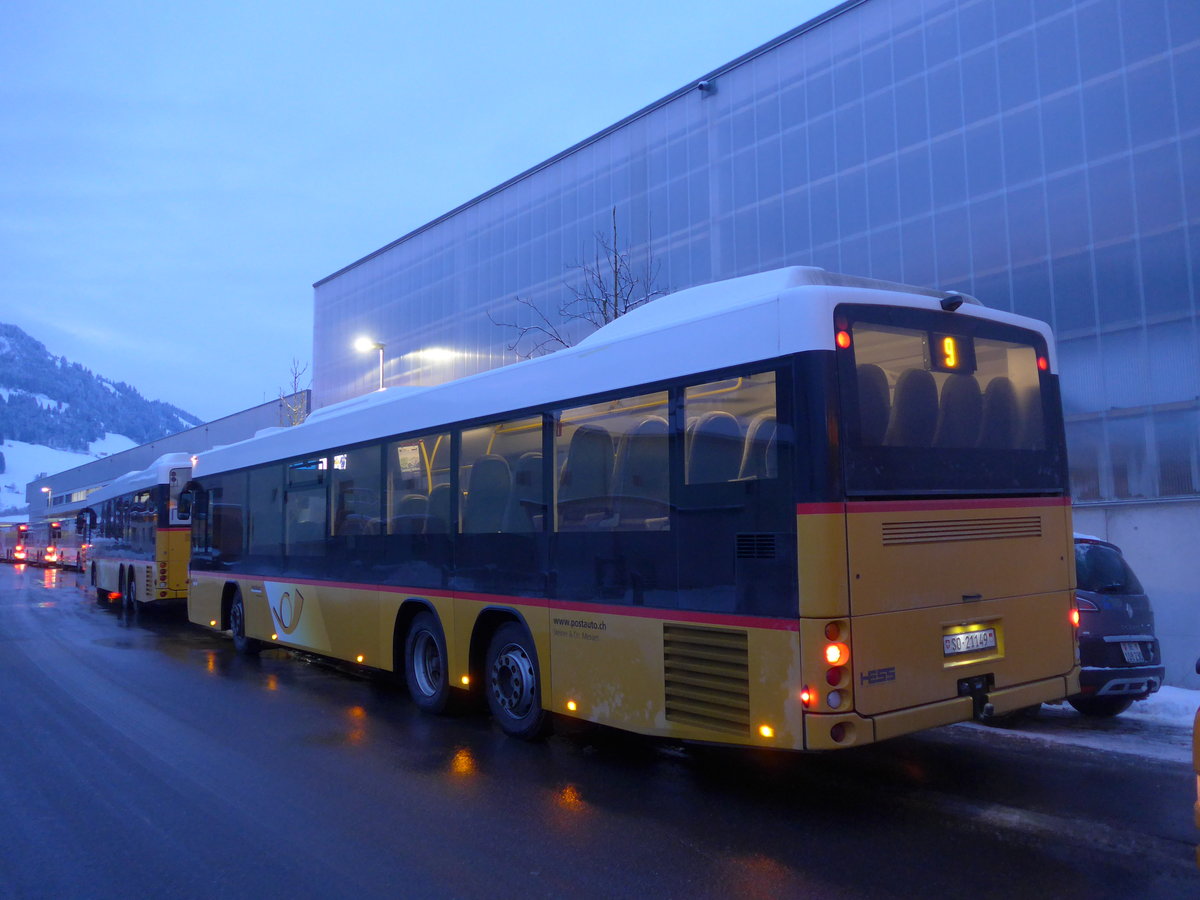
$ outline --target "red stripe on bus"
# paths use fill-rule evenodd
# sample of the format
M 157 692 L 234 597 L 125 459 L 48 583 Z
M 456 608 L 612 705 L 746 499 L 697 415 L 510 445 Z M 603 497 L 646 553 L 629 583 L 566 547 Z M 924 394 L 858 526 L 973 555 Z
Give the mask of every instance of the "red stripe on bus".
M 1038 498 L 1025 498 L 959 499 L 944 499 L 889 501 L 852 501 L 847 503 L 847 510 L 852 513 L 869 512 L 899 512 L 953 510 L 1041 508 L 1070 506 L 1070 497 Z
M 825 502 L 823 503 L 799 503 L 796 507 L 796 511 L 798 515 L 838 514 L 844 514 L 846 504 L 843 502 Z
M 357 583 L 324 581 L 296 578 L 267 577 L 252 575 L 235 576 L 192 571 L 192 577 L 207 577 L 224 581 L 237 580 L 354 590 L 369 590 L 420 597 L 434 597 L 451 600 L 462 599 L 483 604 L 499 604 L 608 615 L 616 615 L 663 620 L 676 620 L 733 627 L 749 627 L 772 630 L 799 631 L 799 620 L 667 609 L 581 603 L 553 599 L 456 592 L 433 589 Z

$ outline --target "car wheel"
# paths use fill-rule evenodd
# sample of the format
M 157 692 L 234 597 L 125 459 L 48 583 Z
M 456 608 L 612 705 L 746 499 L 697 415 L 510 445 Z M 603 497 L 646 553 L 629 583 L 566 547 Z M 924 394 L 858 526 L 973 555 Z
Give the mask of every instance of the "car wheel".
M 1109 718 L 1117 716 L 1127 710 L 1132 704 L 1132 699 L 1121 697 L 1074 697 L 1067 700 L 1077 711 L 1086 716 L 1101 718 Z
M 499 628 L 490 641 L 486 659 L 486 696 L 491 713 L 506 734 L 524 739 L 535 739 L 544 735 L 548 729 L 549 718 L 541 704 L 540 677 L 536 651 L 532 638 L 520 623 L 509 622 Z
M 258 653 L 261 648 L 261 642 L 246 635 L 244 604 L 239 590 L 234 595 L 230 611 L 230 629 L 235 649 L 239 654 L 250 656 Z
M 438 714 L 446 711 L 450 698 L 447 651 L 444 634 L 437 617 L 433 612 L 426 610 L 415 616 L 407 633 L 405 643 L 405 678 L 410 695 L 418 708 L 427 713 Z

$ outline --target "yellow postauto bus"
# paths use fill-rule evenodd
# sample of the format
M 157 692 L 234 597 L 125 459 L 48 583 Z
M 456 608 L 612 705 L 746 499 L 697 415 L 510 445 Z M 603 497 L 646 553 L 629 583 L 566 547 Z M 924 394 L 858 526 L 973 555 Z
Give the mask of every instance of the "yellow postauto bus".
M 100 603 L 120 601 L 128 612 L 135 612 L 143 604 L 183 600 L 186 596 L 191 511 L 178 500 L 190 477 L 191 458 L 182 452 L 163 455 L 145 470 L 127 473 L 91 494 L 75 520 L 86 545 L 81 563 Z
M 187 496 L 193 508 L 189 619 L 231 633 L 239 650 L 288 647 L 403 674 L 417 706 L 436 713 L 471 693 L 481 694 L 505 732 L 528 737 L 542 732 L 551 713 L 672 739 L 796 749 L 834 749 L 1059 699 L 1078 690 L 1072 542 L 1062 420 L 1052 338 L 1046 325 L 962 297 L 797 267 L 684 290 L 632 311 L 568 349 L 435 387 L 389 389 L 316 411 L 305 423 L 199 455 Z

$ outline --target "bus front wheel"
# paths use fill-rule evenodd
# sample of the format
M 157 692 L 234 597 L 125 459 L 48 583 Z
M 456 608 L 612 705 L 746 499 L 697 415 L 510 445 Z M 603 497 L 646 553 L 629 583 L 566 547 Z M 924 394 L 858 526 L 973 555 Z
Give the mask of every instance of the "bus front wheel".
M 242 655 L 255 655 L 259 652 L 261 645 L 256 639 L 247 636 L 245 624 L 245 610 L 240 591 L 234 594 L 230 610 L 230 629 L 235 650 Z
M 408 630 L 405 643 L 405 679 L 411 697 L 418 708 L 427 713 L 438 714 L 445 712 L 450 700 L 450 693 L 445 638 L 437 618 L 432 612 L 425 610 L 415 616 Z
M 490 711 L 504 732 L 515 737 L 530 740 L 543 736 L 547 731 L 549 720 L 541 702 L 540 679 L 536 649 L 531 637 L 523 626 L 516 622 L 508 622 L 498 629 L 489 643 L 485 668 L 487 681 L 485 691 Z

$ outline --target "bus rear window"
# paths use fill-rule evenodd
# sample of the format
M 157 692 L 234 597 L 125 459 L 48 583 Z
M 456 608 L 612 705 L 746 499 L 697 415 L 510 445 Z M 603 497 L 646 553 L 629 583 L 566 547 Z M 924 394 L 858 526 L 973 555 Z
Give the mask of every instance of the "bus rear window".
M 1030 345 L 959 333 L 937 332 L 856 322 L 851 329 L 858 385 L 859 441 L 866 445 L 914 447 L 1009 449 L 1041 449 L 1044 445 L 1043 409 L 1036 350 Z
M 932 492 L 1009 493 L 1058 491 L 1064 489 L 1062 430 L 1056 381 L 1046 370 L 1046 347 L 1040 333 L 967 315 L 902 308 L 846 305 L 837 309 L 837 329 L 844 333 L 838 351 L 843 441 L 847 491 L 852 494 L 896 494 Z

